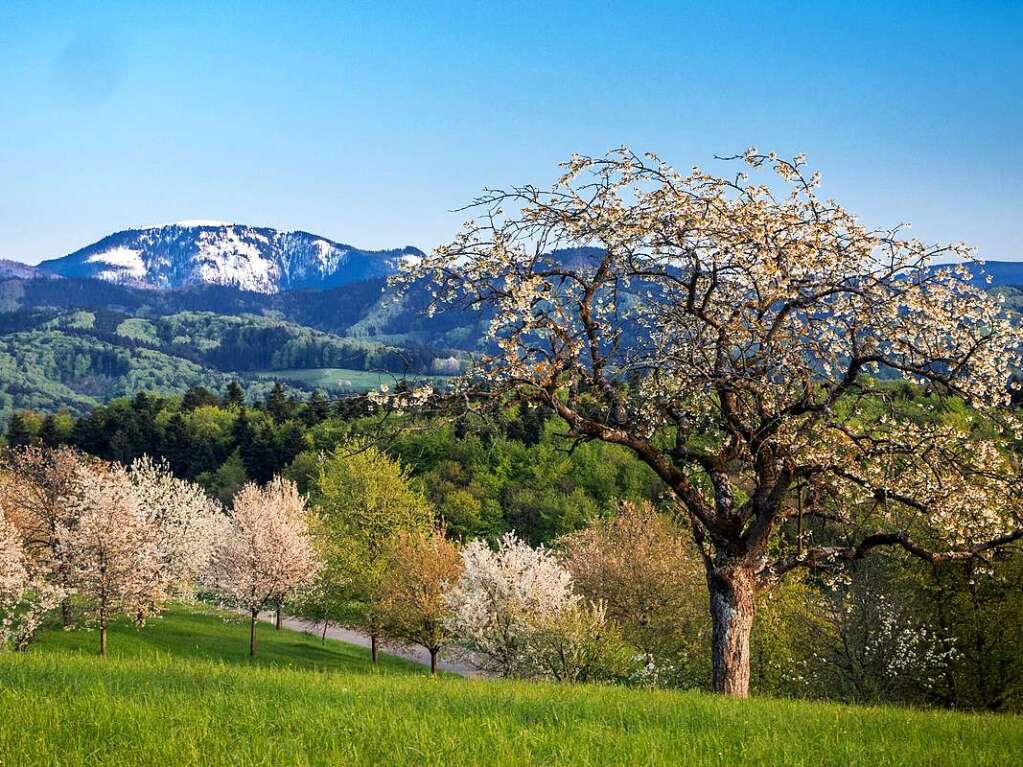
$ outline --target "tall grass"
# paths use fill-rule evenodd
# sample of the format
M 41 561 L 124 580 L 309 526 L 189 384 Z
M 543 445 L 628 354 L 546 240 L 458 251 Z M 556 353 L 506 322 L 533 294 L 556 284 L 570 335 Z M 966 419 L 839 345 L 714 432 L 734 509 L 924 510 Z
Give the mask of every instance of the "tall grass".
M 28 655 L 0 655 L 0 765 L 447 765 L 678 765 L 1010 765 L 1023 753 L 1023 722 L 1020 718 L 770 700 L 733 701 L 702 694 L 429 677 L 394 658 L 375 670 L 362 649 L 261 626 L 261 658 L 246 660 L 244 626 L 225 622 L 218 616 L 175 612 L 140 632 L 119 625 L 111 635 L 111 659 L 94 657 L 93 634 L 51 632 Z

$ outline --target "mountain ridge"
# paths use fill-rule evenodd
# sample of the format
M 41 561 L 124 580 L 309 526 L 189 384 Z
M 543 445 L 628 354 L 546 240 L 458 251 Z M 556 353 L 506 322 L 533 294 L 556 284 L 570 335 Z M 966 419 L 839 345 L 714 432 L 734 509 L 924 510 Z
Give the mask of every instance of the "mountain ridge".
M 143 288 L 171 289 L 200 285 L 221 285 L 266 294 L 298 289 L 323 289 L 394 274 L 403 262 L 422 258 L 423 252 L 412 246 L 383 250 L 365 250 L 301 230 L 285 231 L 267 227 L 209 221 L 187 221 L 178 223 L 120 230 L 63 257 L 42 261 L 35 269 L 39 274 L 75 278 L 91 278 Z

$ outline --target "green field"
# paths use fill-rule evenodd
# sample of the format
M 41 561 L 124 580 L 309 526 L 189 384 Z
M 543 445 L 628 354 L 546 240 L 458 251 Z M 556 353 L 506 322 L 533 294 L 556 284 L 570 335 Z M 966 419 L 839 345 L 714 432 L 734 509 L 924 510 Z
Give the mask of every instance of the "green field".
M 313 368 L 309 369 L 300 369 L 265 371 L 254 374 L 261 378 L 269 378 L 302 383 L 314 388 L 330 391 L 367 391 L 379 388 L 382 383 L 393 387 L 396 381 L 402 378 L 401 374 L 392 374 L 370 371 L 336 368 Z M 449 379 L 444 376 L 407 375 L 409 382 L 421 382 L 425 381 L 440 382 Z
M 1004 765 L 1016 763 L 1023 750 L 1023 718 L 767 700 L 733 701 L 702 694 L 429 677 L 422 670 L 391 657 L 374 670 L 364 650 L 260 625 L 260 656 L 252 662 L 245 655 L 245 624 L 231 615 L 174 611 L 140 631 L 121 624 L 111 633 L 111 657 L 105 661 L 93 655 L 96 636 L 91 633 L 50 631 L 27 655 L 0 654 L 0 765 L 422 765 L 741 765 Z

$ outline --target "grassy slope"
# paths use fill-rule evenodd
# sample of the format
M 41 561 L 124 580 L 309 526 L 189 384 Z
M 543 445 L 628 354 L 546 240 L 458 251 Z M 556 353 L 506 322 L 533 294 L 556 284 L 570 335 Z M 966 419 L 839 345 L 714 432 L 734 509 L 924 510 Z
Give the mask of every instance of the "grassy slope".
M 392 375 L 378 372 L 340 368 L 310 368 L 267 371 L 256 373 L 259 377 L 297 381 L 313 387 L 333 391 L 366 391 L 379 388 L 382 383 L 393 387 L 396 380 L 401 380 L 401 374 Z M 408 375 L 409 380 L 413 382 L 451 380 L 442 376 Z
M 731 701 L 700 694 L 454 679 L 431 679 L 401 661 L 391 660 L 380 671 L 370 668 L 365 651 L 260 626 L 261 657 L 251 664 L 244 656 L 244 626 L 211 615 L 193 616 L 176 612 L 138 632 L 121 626 L 111 635 L 111 658 L 105 662 L 92 655 L 95 634 L 50 634 L 26 656 L 0 655 L 0 765 L 371 765 L 605 764 L 770 765 L 1011 765 L 1023 750 L 1023 720 L 1018 718 L 762 700 Z

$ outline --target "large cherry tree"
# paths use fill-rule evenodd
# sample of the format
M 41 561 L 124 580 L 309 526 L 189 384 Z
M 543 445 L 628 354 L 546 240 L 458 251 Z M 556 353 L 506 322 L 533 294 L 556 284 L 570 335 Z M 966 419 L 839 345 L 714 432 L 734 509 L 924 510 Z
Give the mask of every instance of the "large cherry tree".
M 493 348 L 465 382 L 461 394 L 480 392 L 505 403 L 512 396 L 542 404 L 562 416 L 573 439 L 602 440 L 628 447 L 663 480 L 693 532 L 705 565 L 713 627 L 713 685 L 724 694 L 747 695 L 749 682 L 749 639 L 759 592 L 796 568 L 822 568 L 859 558 L 884 545 L 930 560 L 976 556 L 1021 537 L 1017 463 L 1009 446 L 1017 425 L 1007 417 L 1009 375 L 1019 358 L 1020 334 L 963 266 L 934 266 L 972 258 L 965 245 L 927 245 L 895 229 L 870 229 L 837 203 L 818 194 L 819 175 L 807 173 L 802 156 L 788 160 L 752 149 L 733 159 L 742 166 L 734 176 L 678 172 L 657 158 L 620 150 L 601 158 L 573 157 L 553 188 L 527 186 L 485 192 L 474 204 L 474 216 L 455 239 L 412 267 L 400 280 L 431 284 L 436 305 L 453 302 L 485 312 Z

